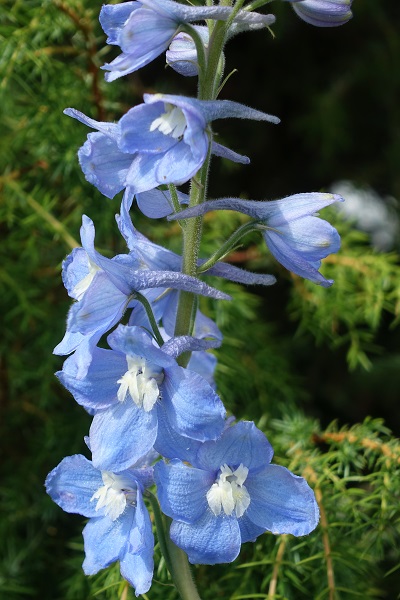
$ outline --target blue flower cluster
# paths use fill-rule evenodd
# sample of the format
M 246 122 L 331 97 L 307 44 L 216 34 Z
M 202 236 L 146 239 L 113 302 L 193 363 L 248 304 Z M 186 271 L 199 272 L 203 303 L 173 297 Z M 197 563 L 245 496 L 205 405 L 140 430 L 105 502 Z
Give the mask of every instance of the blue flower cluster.
M 315 496 L 305 480 L 272 463 L 273 449 L 264 434 L 251 422 L 231 422 L 217 393 L 213 376 L 216 360 L 208 351 L 221 345 L 222 335 L 215 322 L 200 312 L 197 300 L 192 303 L 191 325 L 183 336 L 176 333 L 180 298 L 204 296 L 227 301 L 230 297 L 198 278 L 201 273 L 245 284 L 273 285 L 273 275 L 252 273 L 220 261 L 195 259 L 190 272 L 182 268 L 184 258 L 147 239 L 135 229 L 129 213 L 134 199 L 146 217 L 177 219 L 187 228 L 190 221 L 214 210 L 235 210 L 251 217 L 254 228 L 261 232 L 272 255 L 289 271 L 328 288 L 333 282 L 319 272 L 322 258 L 339 249 L 340 239 L 334 227 L 317 217 L 315 212 L 343 198 L 327 193 L 307 193 L 267 202 L 227 198 L 197 202 L 174 187 L 193 179 L 214 155 L 246 164 L 249 159 L 213 141 L 211 123 L 222 118 L 254 119 L 278 124 L 278 118 L 228 100 L 216 100 L 215 88 L 206 99 L 163 94 L 144 94 L 144 103 L 132 108 L 116 123 L 96 121 L 71 108 L 64 112 L 93 129 L 77 155 L 86 178 L 109 199 L 124 190 L 117 226 L 127 245 L 127 252 L 108 258 L 96 251 L 94 222 L 83 215 L 80 247 L 73 250 L 63 263 L 62 280 L 72 301 L 64 338 L 55 349 L 55 354 L 68 356 L 57 376 L 79 404 L 93 417 L 87 441 L 93 460 L 77 455 L 65 458 L 47 477 L 46 490 L 66 512 L 78 513 L 89 519 L 83 533 L 86 557 L 82 568 L 90 575 L 118 560 L 122 574 L 135 589 L 136 595 L 147 593 L 152 581 L 154 541 L 150 517 L 143 498 L 156 488 L 161 511 L 172 519 L 170 538 L 186 552 L 191 563 L 213 564 L 234 561 L 243 542 L 253 541 L 265 531 L 305 536 L 317 526 L 319 515 Z M 165 51 L 168 64 L 185 76 L 204 75 L 199 53 L 207 57 L 213 42 L 205 25 L 189 25 L 199 21 L 225 23 L 225 41 L 235 34 L 272 25 L 275 17 L 224 6 L 190 7 L 171 0 L 142 0 L 104 6 L 99 17 L 109 43 L 121 47 L 122 54 L 104 67 L 108 82 L 137 70 Z M 292 4 L 298 15 L 316 25 L 336 25 L 349 19 L 349 0 L 302 0 Z M 195 178 L 192 188 L 202 187 Z

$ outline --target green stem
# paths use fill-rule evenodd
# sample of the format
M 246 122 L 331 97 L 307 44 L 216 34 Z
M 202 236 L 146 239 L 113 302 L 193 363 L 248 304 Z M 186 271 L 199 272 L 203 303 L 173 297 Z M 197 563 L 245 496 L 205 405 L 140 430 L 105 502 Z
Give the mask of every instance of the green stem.
M 249 3 L 249 4 L 244 7 L 244 10 L 249 11 L 253 11 L 265 5 L 269 4 L 272 0 L 254 0 L 254 1 Z
M 145 495 L 149 500 L 152 506 L 157 533 L 157 537 L 160 547 L 161 552 L 164 558 L 168 570 L 172 575 L 172 567 L 171 560 L 168 549 L 167 537 L 165 530 L 163 520 L 163 516 L 160 509 L 159 503 L 156 497 L 150 491 L 146 491 Z
M 236 230 L 223 244 L 214 254 L 197 269 L 197 274 L 203 273 L 212 267 L 220 260 L 226 256 L 238 243 L 242 237 L 255 230 L 259 230 L 259 225 L 257 221 L 252 221 L 243 225 Z
M 143 306 L 146 312 L 148 318 L 156 340 L 160 347 L 165 343 L 161 335 L 150 304 L 146 298 L 138 292 L 136 292 L 132 295 L 132 299 L 138 300 Z
M 203 217 L 201 216 L 186 220 L 186 224 L 183 231 L 183 249 L 182 272 L 192 276 L 197 276 L 197 262 L 201 239 Z M 180 294 L 174 336 L 191 335 L 194 322 L 195 297 L 194 293 L 182 291 Z M 189 206 L 196 206 L 205 200 L 207 189 L 208 175 L 211 151 L 211 139 L 210 142 L 210 148 L 206 160 L 196 176 L 192 179 L 192 183 Z M 181 355 L 178 360 L 179 365 L 187 364 L 187 356 Z
M 168 531 L 171 523 L 171 519 L 167 517 L 163 518 L 157 498 L 151 492 L 147 491 L 146 496 L 150 501 L 153 511 L 159 545 L 167 567 L 171 575 L 173 581 L 182 599 L 183 600 L 201 600 L 193 580 L 186 554 L 173 543 L 169 536 Z
M 179 200 L 176 188 L 174 184 L 168 184 L 168 188 L 170 193 L 171 200 L 174 210 L 175 213 L 179 213 L 182 209 Z
M 177 588 L 182 600 L 201 600 L 194 582 L 188 561 L 186 553 L 185 553 L 173 543 L 168 534 L 167 539 L 168 549 L 173 567 L 172 568 L 171 575 Z M 166 519 L 168 526 L 171 521 L 168 517 Z

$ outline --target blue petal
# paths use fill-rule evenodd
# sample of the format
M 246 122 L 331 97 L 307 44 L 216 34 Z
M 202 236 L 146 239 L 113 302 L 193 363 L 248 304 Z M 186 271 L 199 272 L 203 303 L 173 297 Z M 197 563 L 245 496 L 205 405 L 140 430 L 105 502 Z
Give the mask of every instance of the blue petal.
M 88 575 L 92 575 L 119 559 L 125 552 L 133 522 L 134 512 L 133 508 L 128 508 L 119 518 L 113 521 L 108 517 L 103 517 L 92 519 L 88 522 L 83 531 L 85 554 L 85 559 L 83 565 L 84 572 Z
M 131 54 L 122 53 L 111 62 L 103 65 L 101 69 L 108 71 L 105 75 L 105 79 L 107 82 L 111 82 L 136 70 L 147 64 L 153 60 L 154 56 L 154 52 L 149 52 L 147 55 L 141 56 L 138 60 Z
M 273 456 L 273 450 L 265 435 L 251 421 L 241 421 L 225 429 L 221 437 L 214 442 L 205 442 L 200 449 L 196 461 L 196 466 L 203 468 L 218 470 L 224 464 L 235 468 L 242 464 L 250 470 L 257 470 L 269 463 Z
M 194 335 L 198 338 L 206 338 L 211 337 L 222 342 L 223 336 L 222 332 L 219 329 L 216 323 L 210 318 L 206 316 L 198 309 L 196 315 L 194 327 Z
M 126 182 L 131 192 L 135 194 L 151 190 L 160 184 L 156 176 L 156 169 L 164 154 L 143 153 L 135 156 L 131 164 L 130 169 L 127 175 Z
M 100 471 L 93 466 L 91 462 L 82 455 L 75 455 L 64 458 L 59 465 L 48 474 L 45 484 L 47 492 L 56 503 L 66 512 L 80 514 L 86 517 L 98 517 L 101 512 L 96 511 L 96 502 L 91 502 L 92 495 L 103 485 L 103 482 Z
M 67 322 L 67 330 L 63 338 L 59 344 L 54 348 L 53 353 L 57 355 L 67 355 L 76 350 L 81 343 L 88 340 L 89 338 L 78 332 L 71 333 L 69 329 L 68 324 L 70 313 L 75 309 L 75 305 L 72 305 L 68 313 Z
M 152 538 L 151 524 L 149 520 L 150 528 L 148 542 L 138 553 L 134 554 L 128 551 L 120 561 L 120 567 L 121 575 L 134 587 L 136 596 L 146 593 L 150 588 L 153 575 L 154 561 L 153 563 L 154 542 Z
M 99 20 L 104 32 L 106 33 L 108 37 L 105 43 L 112 45 L 117 45 L 118 43 L 120 32 L 125 23 L 133 11 L 139 9 L 141 6 L 140 2 L 134 1 L 129 1 L 114 5 L 103 5 L 99 16 Z
M 74 355 L 65 361 L 62 371 L 56 373 L 60 381 L 73 395 L 76 401 L 86 408 L 91 408 L 98 410 L 110 407 L 117 402 L 118 380 L 127 371 L 127 363 L 124 355 L 108 350 L 100 348 L 95 348 L 92 355 L 92 360 L 87 373 L 83 379 L 78 377 L 78 373 L 79 365 Z
M 99 189 L 102 194 L 111 199 L 126 186 L 126 179 L 135 155 L 121 152 L 118 147 L 115 141 L 102 133 L 88 133 L 87 140 L 78 152 L 79 162 L 86 179 L 92 184 Z
M 173 136 L 162 133 L 158 128 L 151 132 L 151 126 L 153 122 L 165 112 L 165 107 L 164 102 L 159 101 L 154 104 L 141 104 L 129 110 L 120 120 L 121 138 L 119 145 L 120 150 L 132 154 L 137 152 L 154 153 L 162 153 L 168 150 L 178 142 Z
M 288 533 L 298 536 L 307 535 L 317 526 L 319 518 L 318 506 L 313 491 L 302 477 L 296 476 L 285 468 L 277 465 L 269 465 L 262 471 L 254 474 L 249 473 L 245 484 L 250 495 L 251 501 L 246 513 L 247 517 L 256 525 L 278 534 L 284 534 Z
M 326 221 L 313 216 L 309 216 L 296 220 L 285 225 L 280 226 L 278 231 L 283 237 L 288 245 L 310 262 L 316 262 L 332 253 L 337 252 L 340 248 L 340 237 L 335 228 Z M 267 230 L 266 235 L 269 235 Z
M 167 48 L 177 29 L 177 24 L 172 16 L 159 14 L 153 10 L 153 5 L 150 8 L 144 7 L 131 15 L 125 24 L 119 39 L 121 48 L 124 53 L 133 55 L 133 58 L 137 60 L 144 56 L 151 56 L 150 60 L 153 60 Z
M 149 218 L 162 218 L 172 213 L 173 209 L 169 193 L 165 191 L 155 189 L 149 191 L 137 194 L 136 198 L 138 206 L 142 213 Z
M 178 185 L 184 183 L 194 176 L 202 165 L 207 155 L 209 141 L 206 133 L 198 134 L 195 142 L 190 145 L 186 142 L 186 129 L 184 140 L 181 141 L 164 154 L 156 168 L 157 185 L 172 183 Z
M 221 434 L 224 426 L 225 409 L 219 397 L 208 383 L 198 374 L 178 366 L 165 369 L 165 378 L 162 385 L 164 405 L 166 409 L 168 418 L 173 428 L 180 434 L 201 441 L 215 439 Z
M 170 356 L 160 349 L 155 346 L 150 335 L 139 327 L 119 325 L 113 333 L 109 335 L 107 340 L 109 344 L 113 349 L 126 355 L 135 355 L 144 357 L 147 360 L 163 368 L 176 366 L 174 358 Z
M 69 296 L 77 300 L 79 299 L 75 289 L 77 284 L 83 280 L 89 273 L 89 264 L 87 252 L 82 248 L 74 248 L 62 263 L 62 279 Z
M 150 191 L 137 194 L 136 198 L 138 206 L 142 213 L 149 218 L 161 218 L 170 214 L 174 211 L 169 191 L 155 189 Z M 188 204 L 189 200 L 189 196 L 178 191 L 177 193 L 180 204 Z
M 180 74 L 184 76 L 197 76 L 198 70 L 196 46 L 191 36 L 185 32 L 180 32 L 173 39 L 166 54 L 166 60 L 167 64 Z M 202 39 L 204 45 L 207 45 L 209 40 L 209 34 L 208 27 L 204 26 L 193 26 L 193 27 Z
M 212 144 L 212 154 L 232 161 L 236 163 L 249 164 L 251 160 L 247 156 L 241 155 L 224 146 L 213 141 Z
M 312 25 L 320 27 L 333 27 L 342 25 L 349 21 L 352 17 L 352 13 L 349 7 L 351 4 L 351 0 L 303 0 L 302 2 L 294 4 L 293 8 L 299 17 L 306 22 Z
M 188 523 L 194 523 L 203 517 L 205 513 L 209 512 L 206 494 L 215 481 L 214 473 L 209 472 L 187 466 L 178 460 L 168 464 L 162 461 L 158 462 L 154 468 L 155 479 L 157 486 L 157 493 L 162 511 L 171 518 Z
M 102 334 L 102 332 L 97 332 L 92 335 L 83 336 L 79 333 L 75 333 L 71 334 L 68 329 L 62 341 L 56 347 L 53 351 L 54 354 L 63 355 L 68 354 L 75 350 L 74 360 L 77 366 L 76 371 L 76 377 L 80 379 L 85 376 L 91 363 L 94 349 Z
M 239 529 L 240 527 L 241 541 L 242 543 L 249 542 L 254 542 L 261 534 L 265 533 L 265 529 L 254 524 L 248 517 L 245 512 L 243 516 L 238 519 Z
M 98 468 L 118 472 L 128 468 L 136 462 L 153 447 L 157 433 L 157 416 L 155 410 L 147 412 L 136 406 L 129 396 L 122 403 L 118 402 L 111 408 L 98 413 L 94 416 L 90 430 L 90 444 L 93 456 L 93 464 Z
M 273 231 L 268 231 L 264 233 L 264 238 L 270 251 L 278 261 L 288 270 L 315 283 L 324 287 L 329 287 L 333 284 L 333 280 L 328 280 L 321 275 L 318 270 L 321 262 L 311 263 L 298 252 L 286 243 L 285 238 L 280 234 Z
M 171 459 L 177 458 L 192 463 L 194 460 L 201 443 L 188 437 L 180 435 L 173 429 L 166 415 L 166 411 L 162 402 L 157 405 L 158 427 L 157 439 L 154 444 L 154 447 L 163 457 Z
M 127 304 L 127 296 L 122 292 L 112 283 L 104 272 L 97 272 L 94 277 L 90 286 L 84 295 L 81 301 L 75 304 L 69 320 L 69 329 L 72 333 L 77 332 L 84 334 L 90 334 L 96 331 L 100 331 L 105 332 L 121 319 L 126 308 Z
M 173 542 L 188 554 L 189 561 L 193 564 L 215 564 L 232 562 L 238 555 L 240 551 L 241 539 L 239 527 L 237 519 L 233 517 L 222 516 L 216 517 L 209 510 L 195 524 L 188 524 L 174 520 L 170 529 L 170 535 Z
M 125 194 L 121 205 L 121 213 L 117 220 L 118 225 L 123 236 L 132 255 L 136 256 L 139 262 L 155 270 L 166 270 L 181 271 L 181 266 L 182 258 L 173 252 L 151 241 L 142 234 L 133 226 L 129 213 L 132 202 L 132 198 Z M 151 192 L 147 192 L 137 195 L 145 199 L 150 195 L 159 193 L 162 197 L 163 193 L 156 189 Z M 182 202 L 189 197 L 178 192 L 179 197 L 182 198 Z
M 188 369 L 194 371 L 203 377 L 210 385 L 214 390 L 216 387 L 214 376 L 215 370 L 217 363 L 217 358 L 213 355 L 209 353 L 200 351 L 196 351 L 192 353 L 192 354 L 189 362 L 187 366 Z
M 71 117 L 92 128 L 95 129 L 104 134 L 108 137 L 117 141 L 120 135 L 119 132 L 119 125 L 115 123 L 97 121 L 87 116 L 83 113 L 75 109 L 71 108 L 68 108 L 63 111 L 66 115 Z
M 174 337 L 165 342 L 162 348 L 165 353 L 176 359 L 181 354 L 188 351 L 196 351 L 219 347 L 221 344 L 220 340 L 203 340 L 190 336 L 181 336 L 177 337 Z
M 148 511 L 144 503 L 141 490 L 138 487 L 136 495 L 136 503 L 134 511 L 134 516 L 133 525 L 129 539 L 129 544 L 127 547 L 127 552 L 132 553 L 142 552 L 145 548 L 150 549 L 152 555 L 154 546 L 154 539 L 152 531 L 152 527 Z

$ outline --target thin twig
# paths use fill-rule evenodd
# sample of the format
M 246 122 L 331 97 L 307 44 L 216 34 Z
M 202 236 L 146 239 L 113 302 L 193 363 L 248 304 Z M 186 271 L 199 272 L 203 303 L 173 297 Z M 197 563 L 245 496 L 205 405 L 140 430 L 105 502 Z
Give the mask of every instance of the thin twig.
M 268 592 L 267 600 L 273 600 L 275 596 L 276 592 L 277 585 L 279 572 L 281 565 L 287 541 L 287 535 L 282 535 L 280 541 L 278 550 L 274 564 L 273 570 Z
M 315 490 L 315 495 L 317 502 L 319 506 L 320 514 L 320 524 L 322 531 L 322 535 L 324 551 L 326 563 L 327 576 L 329 593 L 329 600 L 335 600 L 335 582 L 334 575 L 333 562 L 331 552 L 330 542 L 328 532 L 328 522 L 325 510 L 323 505 L 322 498 L 322 494 L 321 490 L 318 486 Z
M 127 581 L 126 583 L 120 597 L 120 600 L 127 600 L 129 588 L 129 585 Z

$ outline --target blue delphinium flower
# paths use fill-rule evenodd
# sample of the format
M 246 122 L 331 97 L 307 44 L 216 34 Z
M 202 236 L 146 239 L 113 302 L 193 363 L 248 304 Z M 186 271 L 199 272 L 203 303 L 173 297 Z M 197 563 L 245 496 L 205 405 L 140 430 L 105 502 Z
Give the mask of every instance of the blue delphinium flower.
M 149 467 L 146 458 L 127 470 L 116 473 L 96 469 L 91 462 L 82 455 L 74 455 L 63 459 L 59 465 L 48 474 L 46 481 L 46 490 L 53 500 L 66 512 L 79 514 L 89 519 L 83 531 L 85 555 L 83 566 L 84 573 L 91 576 L 116 561 L 120 561 L 121 574 L 135 589 L 136 596 L 146 593 L 150 589 L 153 573 L 153 556 L 154 542 L 151 522 L 143 500 L 143 491 L 153 483 L 153 468 Z
M 328 222 L 317 217 L 314 213 L 319 210 L 335 202 L 340 202 L 344 200 L 340 195 L 325 193 L 305 193 L 298 194 L 274 201 L 261 201 L 243 200 L 236 198 L 227 198 L 210 201 L 196 207 L 185 209 L 177 215 L 173 215 L 168 219 L 183 219 L 200 215 L 213 210 L 234 210 L 251 216 L 262 225 L 262 234 L 269 249 L 274 256 L 285 268 L 294 273 L 324 287 L 328 287 L 333 284 L 333 280 L 327 280 L 319 271 L 321 260 L 330 254 L 338 251 L 340 247 L 340 237 L 337 231 Z
M 205 349 L 218 346 L 220 342 L 200 340 L 188 337 L 173 338 L 159 348 L 154 345 L 151 336 L 141 328 L 120 325 L 107 339 L 110 349 L 94 348 L 93 359 L 84 378 L 76 378 L 77 368 L 75 354 L 65 361 L 62 371 L 57 374 L 62 383 L 71 391 L 77 402 L 94 414 L 89 436 L 93 463 L 98 468 L 114 471 L 122 470 L 135 462 L 153 446 L 163 455 L 163 441 L 158 434 L 158 408 L 161 403 L 171 428 L 181 435 L 201 441 L 218 438 L 224 426 L 225 409 L 220 399 L 209 383 L 194 371 L 180 367 L 175 359 L 181 352 Z
M 122 54 L 109 64 L 105 64 L 102 68 L 108 71 L 105 77 L 107 81 L 112 81 L 120 77 L 135 71 L 151 62 L 166 49 L 182 24 L 208 19 L 221 20 L 227 20 L 232 12 L 232 7 L 210 6 L 189 6 L 170 0 L 141 0 L 120 4 L 103 6 L 100 15 L 100 22 L 105 32 L 108 36 L 107 43 L 120 46 Z M 235 17 L 235 22 L 252 24 L 257 23 L 269 27 L 275 20 L 274 15 L 264 15 L 240 10 Z
M 166 53 L 166 63 L 174 69 L 175 71 L 184 76 L 198 76 L 198 67 L 196 46 L 191 36 L 185 32 L 180 32 L 172 40 Z M 204 46 L 206 49 L 208 47 L 209 37 L 209 31 L 207 26 L 194 26 L 193 27 L 201 38 Z
M 286 0 L 292 3 L 292 7 L 296 13 L 301 19 L 310 24 L 319 27 L 333 27 L 342 25 L 348 22 L 352 17 L 352 13 L 351 8 L 352 0 Z
M 191 466 L 177 459 L 167 463 L 161 461 L 155 465 L 155 476 L 160 504 L 164 513 L 173 519 L 169 534 L 174 543 L 185 551 L 192 563 L 213 564 L 233 561 L 238 555 L 242 543 L 254 540 L 267 530 L 277 534 L 289 533 L 298 536 L 308 535 L 316 526 L 319 518 L 319 511 L 313 492 L 304 479 L 295 475 L 282 466 L 269 464 L 274 453 L 265 435 L 250 422 L 240 422 L 227 428 L 218 440 L 205 443 L 190 453 Z
M 112 198 L 122 189 L 127 188 L 133 194 L 150 190 L 162 184 L 180 184 L 189 180 L 200 168 L 205 160 L 209 150 L 210 141 L 208 125 L 213 120 L 225 118 L 240 118 L 267 121 L 278 124 L 278 118 L 231 101 L 202 101 L 197 99 L 179 96 L 160 94 L 144 94 L 144 103 L 131 108 L 120 120 L 118 124 L 99 122 L 91 119 L 74 109 L 65 109 L 66 114 L 97 130 L 97 133 L 90 133 L 86 142 L 78 152 L 80 164 L 87 180 L 97 187 L 107 197 Z M 224 147 L 214 144 L 211 150 L 216 154 L 229 158 L 234 161 L 248 162 L 247 157 L 242 157 Z
M 137 291 L 156 289 L 157 296 L 169 289 L 182 289 L 223 299 L 230 299 L 230 297 L 207 285 L 198 279 L 179 273 L 175 263 L 170 270 L 165 269 L 165 263 L 153 266 L 147 262 L 138 253 L 120 254 L 109 260 L 94 249 L 95 228 L 92 221 L 84 215 L 82 219 L 81 235 L 82 247 L 73 250 L 63 263 L 63 280 L 69 294 L 76 301 L 69 310 L 66 333 L 63 339 L 54 350 L 55 354 L 66 355 L 77 350 L 76 358 L 79 365 L 79 377 L 84 375 L 91 360 L 93 349 L 103 334 L 119 322 L 127 309 L 135 305 L 134 295 Z
M 173 39 L 166 53 L 166 60 L 167 64 L 180 74 L 184 76 L 198 76 L 198 63 L 196 46 L 190 34 L 186 32 L 179 32 Z M 265 28 L 267 24 L 262 22 L 234 22 L 229 28 L 227 35 L 227 40 L 242 32 L 247 32 Z M 206 52 L 208 48 L 210 31 L 207 26 L 192 26 L 200 37 Z

